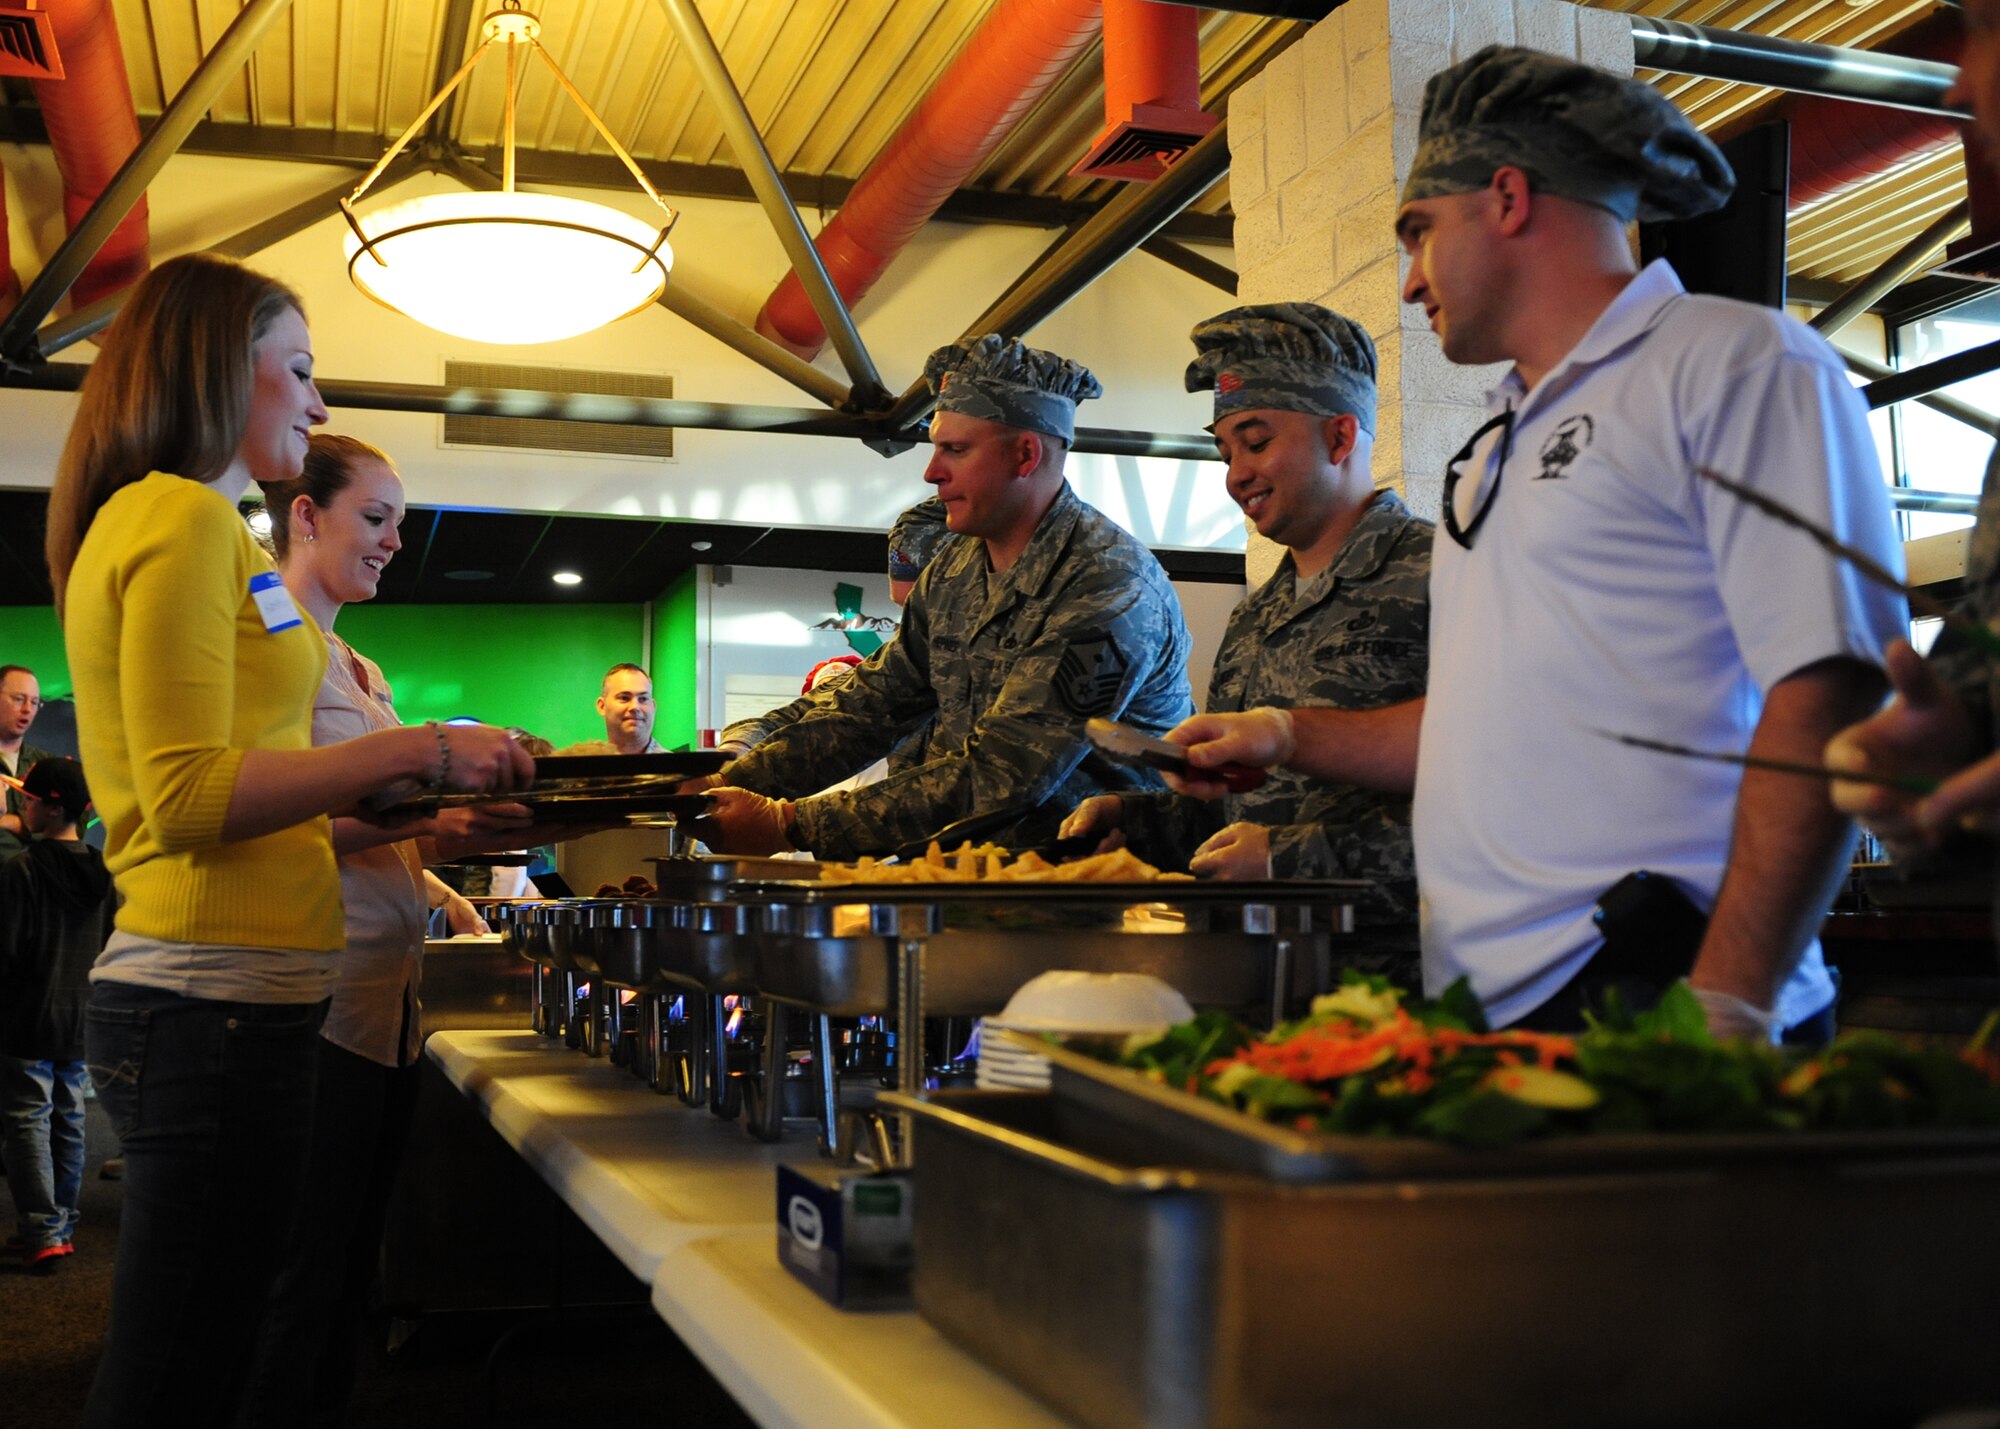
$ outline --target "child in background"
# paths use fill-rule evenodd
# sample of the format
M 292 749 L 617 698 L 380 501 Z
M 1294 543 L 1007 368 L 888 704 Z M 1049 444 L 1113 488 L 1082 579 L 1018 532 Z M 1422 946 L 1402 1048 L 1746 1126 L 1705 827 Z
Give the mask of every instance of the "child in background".
M 21 1254 L 30 1273 L 51 1275 L 73 1250 L 84 1158 L 84 1020 L 90 968 L 111 932 L 115 906 L 111 877 L 99 852 L 80 841 L 80 829 L 91 800 L 80 766 L 70 758 L 42 758 L 16 785 L 24 797 L 23 822 L 33 841 L 0 869 L 0 1125 L 9 1185 L 16 1205 Z

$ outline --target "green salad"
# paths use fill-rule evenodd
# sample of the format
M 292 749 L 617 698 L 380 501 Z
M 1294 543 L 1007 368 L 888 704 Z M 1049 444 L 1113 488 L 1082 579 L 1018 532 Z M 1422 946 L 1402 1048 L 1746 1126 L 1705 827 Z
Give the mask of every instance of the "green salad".
M 1350 974 L 1337 991 L 1316 999 L 1308 1016 L 1259 1034 L 1226 1014 L 1205 1012 L 1157 1037 L 1131 1041 L 1112 1059 L 1160 1082 L 1300 1130 L 1358 1135 L 1427 1137 L 1470 1147 L 1494 1147 L 1549 1134 L 1811 1130 L 2000 1126 L 2000 1054 L 1993 1047 L 1997 1012 L 1959 1052 L 1919 1048 L 1880 1033 L 1849 1034 L 1813 1052 L 1714 1039 L 1691 991 L 1676 984 L 1652 1010 L 1634 1014 L 1613 1002 L 1577 1036 L 1489 1028 L 1477 999 L 1462 980 L 1435 1000 L 1408 998 L 1382 978 Z

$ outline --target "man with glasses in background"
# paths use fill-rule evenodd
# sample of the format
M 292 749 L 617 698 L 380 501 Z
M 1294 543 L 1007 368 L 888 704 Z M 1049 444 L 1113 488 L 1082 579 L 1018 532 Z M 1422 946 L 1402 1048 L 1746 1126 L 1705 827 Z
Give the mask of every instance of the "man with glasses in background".
M 1490 46 L 1430 80 L 1395 232 L 1411 259 L 1403 299 L 1422 306 L 1453 363 L 1513 365 L 1488 398 L 1493 418 L 1452 464 L 1434 564 L 1428 700 L 1376 712 L 1253 711 L 1221 723 L 1201 717 L 1176 732 L 1197 763 L 1272 762 L 1351 783 L 1412 788 L 1427 989 L 1467 976 L 1496 1024 L 1572 1027 L 1608 986 L 1640 1001 L 1685 974 L 1719 1035 L 1772 1037 L 1787 1027 L 1829 1034 L 1833 991 L 1815 935 L 1848 858 L 1852 830 L 1816 781 L 1628 748 L 1607 733 L 1812 763 L 1833 731 L 1877 706 L 1884 648 L 1905 628 L 1903 605 L 1811 542 L 1698 476 L 1703 467 L 1751 485 L 1897 568 L 1899 544 L 1862 404 L 1833 349 L 1802 325 L 1767 308 L 1686 293 L 1664 262 L 1637 269 L 1625 225 L 1697 216 L 1724 203 L 1734 180 L 1719 152 L 1652 87 L 1528 50 Z
M 41 759 L 47 757 L 47 752 L 25 744 L 27 735 L 43 704 L 38 680 L 33 671 L 19 664 L 0 665 L 0 772 L 17 779 Z M 25 797 L 11 786 L 0 786 L 5 795 L 4 812 L 0 812 L 0 860 L 20 851 L 29 836 L 23 818 Z

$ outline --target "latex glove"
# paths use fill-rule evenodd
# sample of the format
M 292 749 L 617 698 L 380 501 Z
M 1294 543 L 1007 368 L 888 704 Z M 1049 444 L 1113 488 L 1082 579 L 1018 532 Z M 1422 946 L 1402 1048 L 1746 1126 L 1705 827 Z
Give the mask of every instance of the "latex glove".
M 1190 764 L 1198 770 L 1228 764 L 1267 768 L 1285 764 L 1296 748 L 1290 710 L 1262 707 L 1239 713 L 1195 715 L 1166 734 L 1166 740 L 1188 747 Z M 1173 789 L 1198 798 L 1211 799 L 1230 792 L 1221 780 L 1194 774 L 1183 776 L 1168 772 L 1164 777 Z
M 1835 808 L 1861 821 L 1900 857 L 1937 844 L 1953 823 L 1980 823 L 2000 813 L 2000 757 L 1990 757 L 1963 769 L 1975 747 L 1971 720 L 1965 708 L 1905 641 L 1892 644 L 1886 661 L 1895 696 L 1881 712 L 1836 734 L 1823 755 L 1830 768 L 1859 772 L 1928 776 L 1945 780 L 1937 792 L 1925 798 L 1878 785 L 1835 780 L 1829 789 Z
M 724 786 L 711 791 L 713 804 L 710 814 L 693 825 L 693 834 L 716 853 L 744 856 L 762 856 L 788 851 L 792 846 L 786 836 L 788 804 L 744 789 Z
M 489 927 L 471 903 L 454 890 L 448 896 L 442 906 L 445 912 L 447 927 L 452 935 L 484 935 L 491 932 Z
M 1096 795 L 1082 802 L 1065 818 L 1058 831 L 1060 838 L 1079 837 L 1092 834 L 1102 834 L 1094 852 L 1108 852 L 1124 846 L 1126 840 L 1121 828 L 1123 805 L 1120 795 Z
M 675 793 L 681 795 L 691 795 L 705 793 L 722 786 L 725 782 L 722 772 L 710 775 L 694 777 L 682 781 L 675 787 Z
M 1775 1044 L 1781 1031 L 1774 1011 L 1762 1008 L 1733 994 L 1689 984 L 1690 990 L 1703 1009 L 1711 1034 L 1720 1040 L 1742 1040 Z
M 1202 844 L 1195 852 L 1190 862 L 1189 871 L 1199 877 L 1230 881 L 1269 880 L 1271 876 L 1269 829 L 1264 826 L 1247 822 L 1236 822 L 1225 827 Z

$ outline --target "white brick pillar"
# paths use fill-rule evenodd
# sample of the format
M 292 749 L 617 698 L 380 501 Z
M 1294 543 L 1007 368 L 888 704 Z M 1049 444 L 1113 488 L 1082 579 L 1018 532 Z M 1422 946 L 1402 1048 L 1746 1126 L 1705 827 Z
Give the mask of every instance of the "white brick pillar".
M 1419 515 L 1438 517 L 1445 464 L 1484 419 L 1483 397 L 1502 369 L 1457 367 L 1446 360 L 1421 310 L 1399 301 L 1405 266 L 1392 232 L 1398 194 L 1414 154 L 1424 85 L 1433 73 L 1491 43 L 1523 44 L 1629 76 L 1634 68 L 1628 15 L 1551 0 L 1348 0 L 1231 95 L 1229 108 L 1235 240 L 1240 302 L 1314 301 L 1362 323 L 1377 345 L 1380 370 L 1374 473 L 1378 485 L 1397 489 Z M 1246 566 L 1253 587 L 1277 568 L 1278 548 L 1252 533 Z

